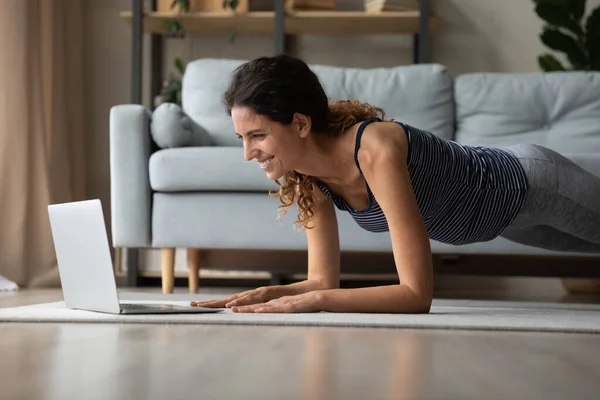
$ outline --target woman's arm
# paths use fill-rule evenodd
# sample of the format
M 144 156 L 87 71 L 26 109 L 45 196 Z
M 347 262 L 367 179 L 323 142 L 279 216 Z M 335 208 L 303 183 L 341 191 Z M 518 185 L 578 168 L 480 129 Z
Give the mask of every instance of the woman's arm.
M 307 244 L 308 252 L 308 281 L 320 282 L 320 289 L 333 289 L 339 287 L 341 257 L 340 256 L 340 248 L 338 226 L 334 205 L 332 199 L 327 196 L 317 188 L 315 199 L 316 205 L 314 218 L 308 224 L 311 229 L 306 229 Z
M 286 294 L 300 294 L 315 290 L 332 289 L 339 287 L 340 270 L 340 249 L 337 219 L 334 206 L 333 201 L 318 189 L 315 198 L 316 205 L 314 218 L 309 223 L 310 229 L 305 230 L 307 239 L 308 257 L 308 272 L 307 280 L 287 285 L 285 287 Z
M 316 308 L 322 311 L 334 312 L 371 313 L 428 313 L 431 305 L 431 298 L 425 299 L 423 295 L 418 295 L 407 285 L 399 284 L 401 285 L 378 286 L 352 289 L 332 289 L 315 292 L 318 306 Z
M 399 124 L 382 122 L 369 124 L 364 131 L 358 156 L 359 163 L 370 188 L 387 219 L 392 245 L 394 258 L 399 278 L 400 285 L 325 291 L 319 294 L 324 310 L 358 312 L 428 312 L 433 298 L 433 266 L 429 238 L 418 204 L 414 195 L 406 162 L 406 154 L 400 141 L 393 138 L 398 138 L 398 129 L 402 129 Z
M 318 189 L 315 196 L 315 212 L 314 217 L 309 223 L 310 229 L 305 230 L 307 239 L 308 257 L 308 266 L 307 279 L 302 281 L 275 287 L 274 290 L 279 290 L 285 295 L 295 295 L 317 290 L 332 289 L 339 287 L 340 269 L 340 251 L 338 227 L 333 201 Z
M 308 224 L 313 228 L 306 231 L 308 250 L 308 275 L 306 280 L 290 284 L 273 286 L 265 286 L 239 293 L 216 300 L 200 302 L 191 302 L 191 306 L 210 307 L 232 307 L 245 306 L 250 307 L 286 296 L 300 295 L 305 293 L 338 288 L 340 273 L 340 250 L 337 220 L 332 200 L 319 190 L 315 197 L 316 205 L 314 219 Z

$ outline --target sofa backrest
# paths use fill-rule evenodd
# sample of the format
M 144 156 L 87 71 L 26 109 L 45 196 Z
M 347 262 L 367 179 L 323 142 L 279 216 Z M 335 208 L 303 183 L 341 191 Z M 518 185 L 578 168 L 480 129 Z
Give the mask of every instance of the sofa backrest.
M 460 75 L 455 78 L 455 97 L 457 117 L 456 141 L 463 144 L 490 146 L 533 143 L 545 146 L 562 153 L 581 153 L 600 152 L 600 72 L 578 71 L 563 72 L 507 74 L 509 73 L 475 73 Z
M 432 132 L 444 138 L 453 139 L 454 125 L 453 79 L 444 66 L 436 64 L 367 69 L 338 67 L 319 65 L 311 65 L 311 69 L 317 74 L 328 96 L 333 100 L 359 100 L 384 109 L 387 118 L 393 118 Z M 231 119 L 227 114 L 222 99 L 232 73 L 244 60 L 213 59 L 197 59 L 188 64 L 183 78 L 182 99 L 182 107 L 189 116 L 212 136 L 215 146 L 240 146 L 243 144 L 236 137 Z

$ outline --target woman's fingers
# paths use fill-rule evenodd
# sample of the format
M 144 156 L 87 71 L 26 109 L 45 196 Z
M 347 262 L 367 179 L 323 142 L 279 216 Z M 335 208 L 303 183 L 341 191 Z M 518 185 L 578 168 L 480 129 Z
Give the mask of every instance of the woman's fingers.
M 286 296 L 263 303 L 253 304 L 254 305 L 232 307 L 232 311 L 238 313 L 294 313 L 315 312 L 319 311 L 318 304 L 315 299 L 315 297 L 305 294 L 290 296 Z
M 285 302 L 280 299 L 274 299 L 269 301 L 263 302 L 257 302 L 253 304 L 247 305 L 240 305 L 231 307 L 233 312 L 256 312 L 257 309 L 268 307 L 276 307 Z
M 231 307 L 232 311 L 237 313 L 238 312 L 245 313 L 250 312 L 254 312 L 254 310 L 262 306 L 264 306 L 264 303 L 259 303 L 255 304 L 238 306 L 233 306 Z
M 287 305 L 276 305 L 268 306 L 264 306 L 255 308 L 253 311 L 255 313 L 291 313 L 293 309 L 291 308 Z
M 190 306 L 198 307 L 217 308 L 223 308 L 225 304 L 225 300 L 210 300 L 212 301 L 207 301 L 193 302 L 195 301 L 190 302 Z
M 249 305 L 263 302 L 262 295 L 258 293 L 251 293 L 244 296 L 242 296 L 227 303 L 225 306 L 229 308 L 235 306 Z
M 248 305 L 265 302 L 265 289 L 260 288 L 247 291 L 242 292 L 217 300 L 213 300 L 197 302 L 191 302 L 190 305 L 198 307 L 229 308 L 233 306 Z
M 197 302 L 192 304 L 192 305 L 200 307 L 205 307 L 220 308 L 224 308 L 225 306 L 226 301 L 222 300 L 214 300 L 216 301 L 202 302 Z
M 206 307 L 223 308 L 228 303 L 242 296 L 246 296 L 246 292 L 242 292 L 237 294 L 225 297 L 221 299 L 215 300 L 202 301 L 190 302 L 190 306 L 202 307 Z

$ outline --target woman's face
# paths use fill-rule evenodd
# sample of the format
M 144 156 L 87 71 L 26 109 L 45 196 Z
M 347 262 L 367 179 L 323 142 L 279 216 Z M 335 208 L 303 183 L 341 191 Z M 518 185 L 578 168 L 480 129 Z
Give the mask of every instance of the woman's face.
M 298 128 L 299 124 L 293 123 L 288 126 L 272 121 L 266 117 L 258 114 L 246 107 L 233 107 L 231 114 L 236 134 L 244 143 L 244 158 L 248 161 L 255 159 L 270 180 L 280 179 L 284 174 L 294 169 L 300 155 L 302 132 Z

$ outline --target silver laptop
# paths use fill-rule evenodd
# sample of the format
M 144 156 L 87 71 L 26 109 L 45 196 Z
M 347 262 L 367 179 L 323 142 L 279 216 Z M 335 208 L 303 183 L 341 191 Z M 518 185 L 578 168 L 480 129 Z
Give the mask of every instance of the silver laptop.
M 119 300 L 102 208 L 100 199 L 49 205 L 48 210 L 65 305 L 69 308 L 115 314 L 193 313 L 212 313 L 222 311 L 221 309 L 195 307 L 172 304 L 151 304 L 123 303 Z

